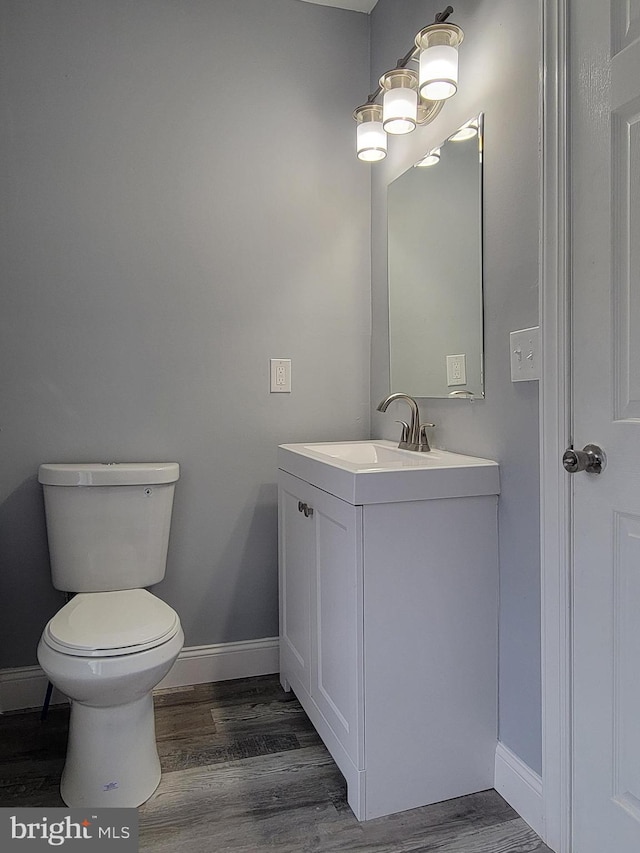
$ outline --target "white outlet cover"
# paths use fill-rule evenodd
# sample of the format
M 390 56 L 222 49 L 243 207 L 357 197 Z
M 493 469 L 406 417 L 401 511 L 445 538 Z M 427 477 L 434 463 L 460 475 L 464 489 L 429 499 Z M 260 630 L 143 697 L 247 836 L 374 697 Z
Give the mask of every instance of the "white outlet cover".
M 540 326 L 510 332 L 510 352 L 511 378 L 512 382 L 540 380 L 541 366 Z
M 446 355 L 447 386 L 457 386 L 466 384 L 466 354 L 459 354 L 455 355 Z
M 270 393 L 291 393 L 291 359 L 270 358 Z

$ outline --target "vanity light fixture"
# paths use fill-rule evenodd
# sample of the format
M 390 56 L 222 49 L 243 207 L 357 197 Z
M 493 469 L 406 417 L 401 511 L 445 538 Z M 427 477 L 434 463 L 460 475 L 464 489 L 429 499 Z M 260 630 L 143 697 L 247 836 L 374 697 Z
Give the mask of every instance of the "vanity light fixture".
M 435 165 L 440 161 L 440 148 L 438 147 L 429 152 L 423 159 L 416 163 L 416 167 L 426 167 L 430 166 Z
M 401 135 L 411 132 L 418 125 L 427 124 L 434 120 L 442 108 L 444 101 L 456 93 L 458 74 L 458 47 L 463 39 L 463 32 L 456 24 L 444 23 L 453 11 L 453 6 L 447 6 L 445 10 L 437 14 L 434 23 L 422 29 L 415 37 L 415 45 L 397 62 L 396 67 L 381 76 L 378 88 L 368 96 L 367 102 L 354 110 L 353 116 L 357 123 L 357 157 L 371 163 L 385 158 L 387 151 L 386 134 Z M 406 67 L 410 61 L 419 61 L 419 73 Z M 383 94 L 382 105 L 375 102 Z

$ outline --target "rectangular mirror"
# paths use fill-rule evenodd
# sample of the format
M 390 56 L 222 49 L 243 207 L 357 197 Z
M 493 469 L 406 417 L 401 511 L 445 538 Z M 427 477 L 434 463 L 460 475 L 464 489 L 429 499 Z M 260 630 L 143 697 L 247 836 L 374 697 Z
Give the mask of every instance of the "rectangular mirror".
M 482 113 L 466 123 L 443 143 L 392 182 L 388 188 L 388 257 L 390 390 L 404 392 L 416 397 L 467 398 L 484 397 L 483 356 L 482 227 L 482 180 L 483 118 Z

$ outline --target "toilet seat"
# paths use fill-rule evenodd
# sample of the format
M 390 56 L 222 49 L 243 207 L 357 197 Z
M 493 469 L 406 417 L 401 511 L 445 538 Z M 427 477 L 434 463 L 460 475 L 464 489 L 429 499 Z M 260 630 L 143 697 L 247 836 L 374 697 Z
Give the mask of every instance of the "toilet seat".
M 61 609 L 48 623 L 43 634 L 43 640 L 49 647 L 64 654 L 85 657 L 101 657 L 132 654 L 156 647 L 170 640 L 180 629 L 180 622 L 177 614 L 170 606 L 143 588 L 117 591 L 78 594 Z

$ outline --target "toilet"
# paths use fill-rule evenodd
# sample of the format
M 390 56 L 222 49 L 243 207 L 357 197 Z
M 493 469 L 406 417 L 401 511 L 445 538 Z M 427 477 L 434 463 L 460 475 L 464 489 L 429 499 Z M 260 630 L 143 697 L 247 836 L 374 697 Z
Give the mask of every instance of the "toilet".
M 164 579 L 174 491 L 179 475 L 178 463 L 85 463 L 81 464 L 41 464 L 38 479 L 43 486 L 53 586 L 75 594 L 47 623 L 38 646 L 38 660 L 50 682 L 71 700 L 68 748 L 60 787 L 62 799 L 70 807 L 136 807 L 147 800 L 159 784 L 161 773 L 156 743 L 152 691 L 172 667 L 185 641 L 177 612 L 145 588 Z

